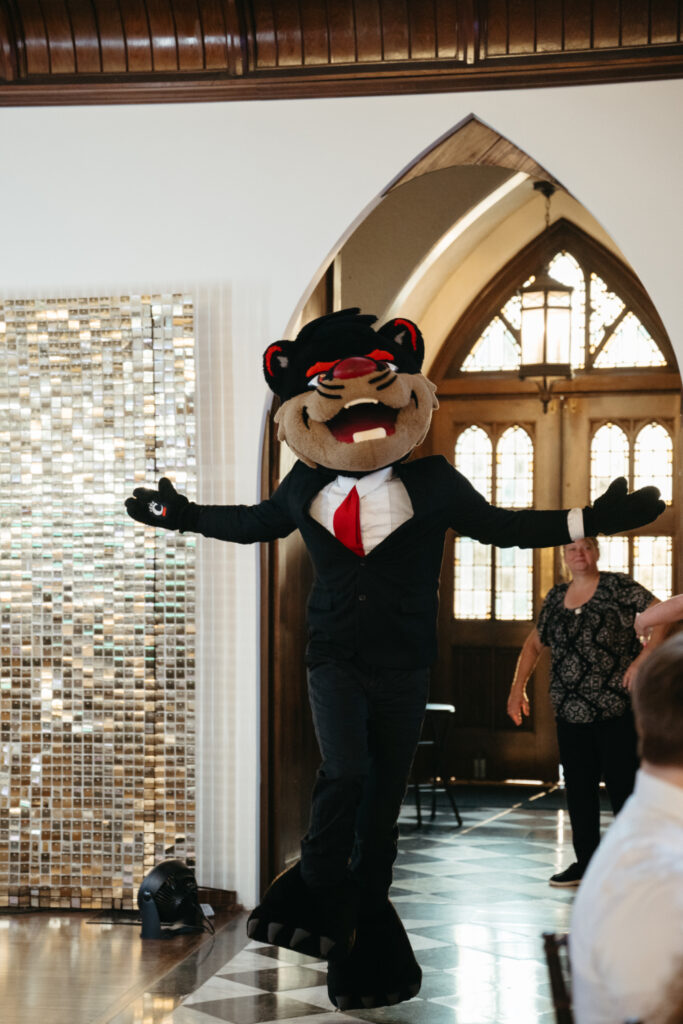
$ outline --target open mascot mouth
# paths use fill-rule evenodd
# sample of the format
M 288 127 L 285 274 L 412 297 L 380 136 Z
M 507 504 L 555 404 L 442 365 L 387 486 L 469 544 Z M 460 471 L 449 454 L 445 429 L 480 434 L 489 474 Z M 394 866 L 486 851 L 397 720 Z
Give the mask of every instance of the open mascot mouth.
M 376 400 L 359 399 L 349 403 L 334 417 L 325 423 L 336 440 L 346 444 L 385 438 L 395 433 L 396 420 L 400 410 L 388 407 Z

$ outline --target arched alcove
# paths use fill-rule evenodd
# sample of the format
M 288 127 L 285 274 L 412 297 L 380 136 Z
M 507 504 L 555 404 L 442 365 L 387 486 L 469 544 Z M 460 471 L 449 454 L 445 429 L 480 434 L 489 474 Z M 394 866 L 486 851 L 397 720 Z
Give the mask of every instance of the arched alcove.
M 427 348 L 425 371 L 438 384 L 443 403 L 423 451 L 439 451 L 454 459 L 454 424 L 477 426 L 488 435 L 494 463 L 498 447 L 520 439 L 542 456 L 529 482 L 537 507 L 569 507 L 589 499 L 569 500 L 588 486 L 589 467 L 573 481 L 559 477 L 551 442 L 538 446 L 550 423 L 558 424 L 562 446 L 588 445 L 585 422 L 616 417 L 607 397 L 613 390 L 615 371 L 595 371 L 595 398 L 603 410 L 582 419 L 581 429 L 552 403 L 545 421 L 533 384 L 519 382 L 516 373 L 463 373 L 460 365 L 486 323 L 535 265 L 562 243 L 577 247 L 611 289 L 629 294 L 629 306 L 661 347 L 667 366 L 644 374 L 672 406 L 681 387 L 672 350 L 660 320 L 637 277 L 594 216 L 543 167 L 493 129 L 471 115 L 398 174 L 343 237 L 292 316 L 289 337 L 306 321 L 331 310 L 357 305 L 384 320 L 401 312 L 422 326 Z M 305 600 L 311 578 L 309 561 L 297 534 L 271 547 L 262 558 L 263 658 L 262 751 L 262 877 L 264 881 L 298 856 L 318 754 L 305 706 Z M 496 776 L 520 775 L 546 778 L 555 762 L 549 711 L 533 723 L 534 737 L 519 733 L 510 748 L 503 697 L 519 648 L 543 593 L 554 580 L 553 552 L 529 554 L 527 562 L 500 552 L 489 552 L 491 579 L 503 574 L 510 582 L 502 603 L 513 609 L 519 580 L 531 581 L 529 593 L 497 638 L 501 657 L 491 666 L 485 642 L 469 644 L 472 657 L 465 663 L 459 655 L 463 638 L 454 634 L 454 538 L 447 539 L 441 605 L 442 652 L 434 673 L 433 696 L 456 703 L 474 723 L 463 747 L 450 752 L 456 774 L 468 777 L 474 752 L 484 755 Z M 266 435 L 263 465 L 263 492 L 271 491 L 291 464 L 288 452 L 277 445 L 271 420 Z M 544 201 L 532 185 L 542 179 L 556 185 L 549 230 L 544 230 Z M 666 412 L 674 459 L 678 458 L 678 412 Z M 634 411 L 633 397 L 642 385 L 633 379 L 623 382 L 619 393 Z M 487 636 L 487 620 L 469 619 L 466 636 Z M 649 419 L 646 411 L 629 426 L 634 441 Z M 566 400 L 566 409 L 583 400 L 580 385 L 572 381 L 575 390 Z M 507 402 L 505 414 L 492 416 L 493 403 Z M 494 768 L 496 743 L 507 752 Z M 505 504 L 502 490 L 492 500 Z
M 500 484 L 507 479 L 530 479 L 536 508 L 582 507 L 596 498 L 616 475 L 626 475 L 631 487 L 657 483 L 667 501 L 666 511 L 653 523 L 626 536 L 601 539 L 601 569 L 630 573 L 662 599 L 680 589 L 683 575 L 679 552 L 681 493 L 677 468 L 680 464 L 680 378 L 675 356 L 664 326 L 636 274 L 617 255 L 571 221 L 561 218 L 526 244 L 473 297 L 449 331 L 430 369 L 441 401 L 428 441 L 428 451 L 443 454 L 465 473 L 470 465 L 489 460 L 493 503 L 511 508 L 515 503 Z M 439 634 L 440 657 L 433 674 L 433 698 L 454 703 L 458 709 L 449 758 L 450 770 L 459 778 L 472 776 L 475 761 L 490 779 L 525 778 L 553 781 L 557 778 L 557 755 L 548 691 L 547 661 L 541 660 L 530 684 L 532 713 L 519 730 L 506 716 L 506 698 L 519 652 L 547 591 L 560 577 L 555 551 L 493 551 L 465 538 L 448 538 L 441 575 Z M 519 378 L 519 287 L 547 266 L 553 276 L 574 287 L 573 379 L 558 381 L 546 414 L 536 384 Z M 514 430 L 529 440 L 525 451 L 506 451 L 502 442 Z M 467 459 L 459 455 L 462 437 L 468 438 Z

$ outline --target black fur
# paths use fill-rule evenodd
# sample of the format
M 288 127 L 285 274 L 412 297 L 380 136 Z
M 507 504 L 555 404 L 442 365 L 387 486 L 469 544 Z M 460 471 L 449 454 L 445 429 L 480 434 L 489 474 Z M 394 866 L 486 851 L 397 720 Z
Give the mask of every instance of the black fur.
M 359 308 L 349 308 L 318 318 L 305 325 L 293 341 L 282 340 L 274 343 L 266 349 L 263 359 L 264 374 L 269 387 L 284 401 L 307 390 L 308 382 L 306 371 L 317 363 L 334 363 L 353 356 L 368 356 L 377 351 L 389 353 L 391 359 L 373 357 L 381 371 L 390 360 L 400 372 L 419 373 L 424 359 L 424 343 L 417 325 L 404 318 L 393 318 L 376 331 L 371 325 L 377 321 L 375 316 L 360 314 Z

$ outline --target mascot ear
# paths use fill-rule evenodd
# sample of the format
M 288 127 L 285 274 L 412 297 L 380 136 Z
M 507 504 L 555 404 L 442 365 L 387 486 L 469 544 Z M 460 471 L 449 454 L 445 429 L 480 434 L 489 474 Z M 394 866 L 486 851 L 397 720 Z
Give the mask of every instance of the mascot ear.
M 376 333 L 392 342 L 396 352 L 405 356 L 416 364 L 418 372 L 421 368 L 424 357 L 424 342 L 420 330 L 414 322 L 405 318 L 394 318 L 382 326 Z
M 278 341 L 268 346 L 263 355 L 263 370 L 266 381 L 271 390 L 279 397 L 283 398 L 283 388 L 290 361 L 288 350 L 292 343 L 288 341 Z

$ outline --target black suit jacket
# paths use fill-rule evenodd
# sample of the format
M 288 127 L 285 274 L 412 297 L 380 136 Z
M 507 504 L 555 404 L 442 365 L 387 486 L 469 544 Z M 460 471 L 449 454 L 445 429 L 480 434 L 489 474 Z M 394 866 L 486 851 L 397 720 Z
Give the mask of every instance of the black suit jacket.
M 312 559 L 316 576 L 308 604 L 309 645 L 307 659 L 311 663 L 328 657 L 346 659 L 358 656 L 370 664 L 388 667 L 419 668 L 432 664 L 436 657 L 436 628 L 439 578 L 446 530 L 452 528 L 461 534 L 495 546 L 528 548 L 560 545 L 569 542 L 566 511 L 505 510 L 491 506 L 443 456 L 433 456 L 394 466 L 409 495 L 415 514 L 362 558 L 355 555 L 307 513 L 312 499 L 336 474 L 323 470 L 315 470 L 298 461 L 271 497 L 255 506 L 199 506 L 197 529 L 203 536 L 244 543 L 273 540 L 299 529 Z

